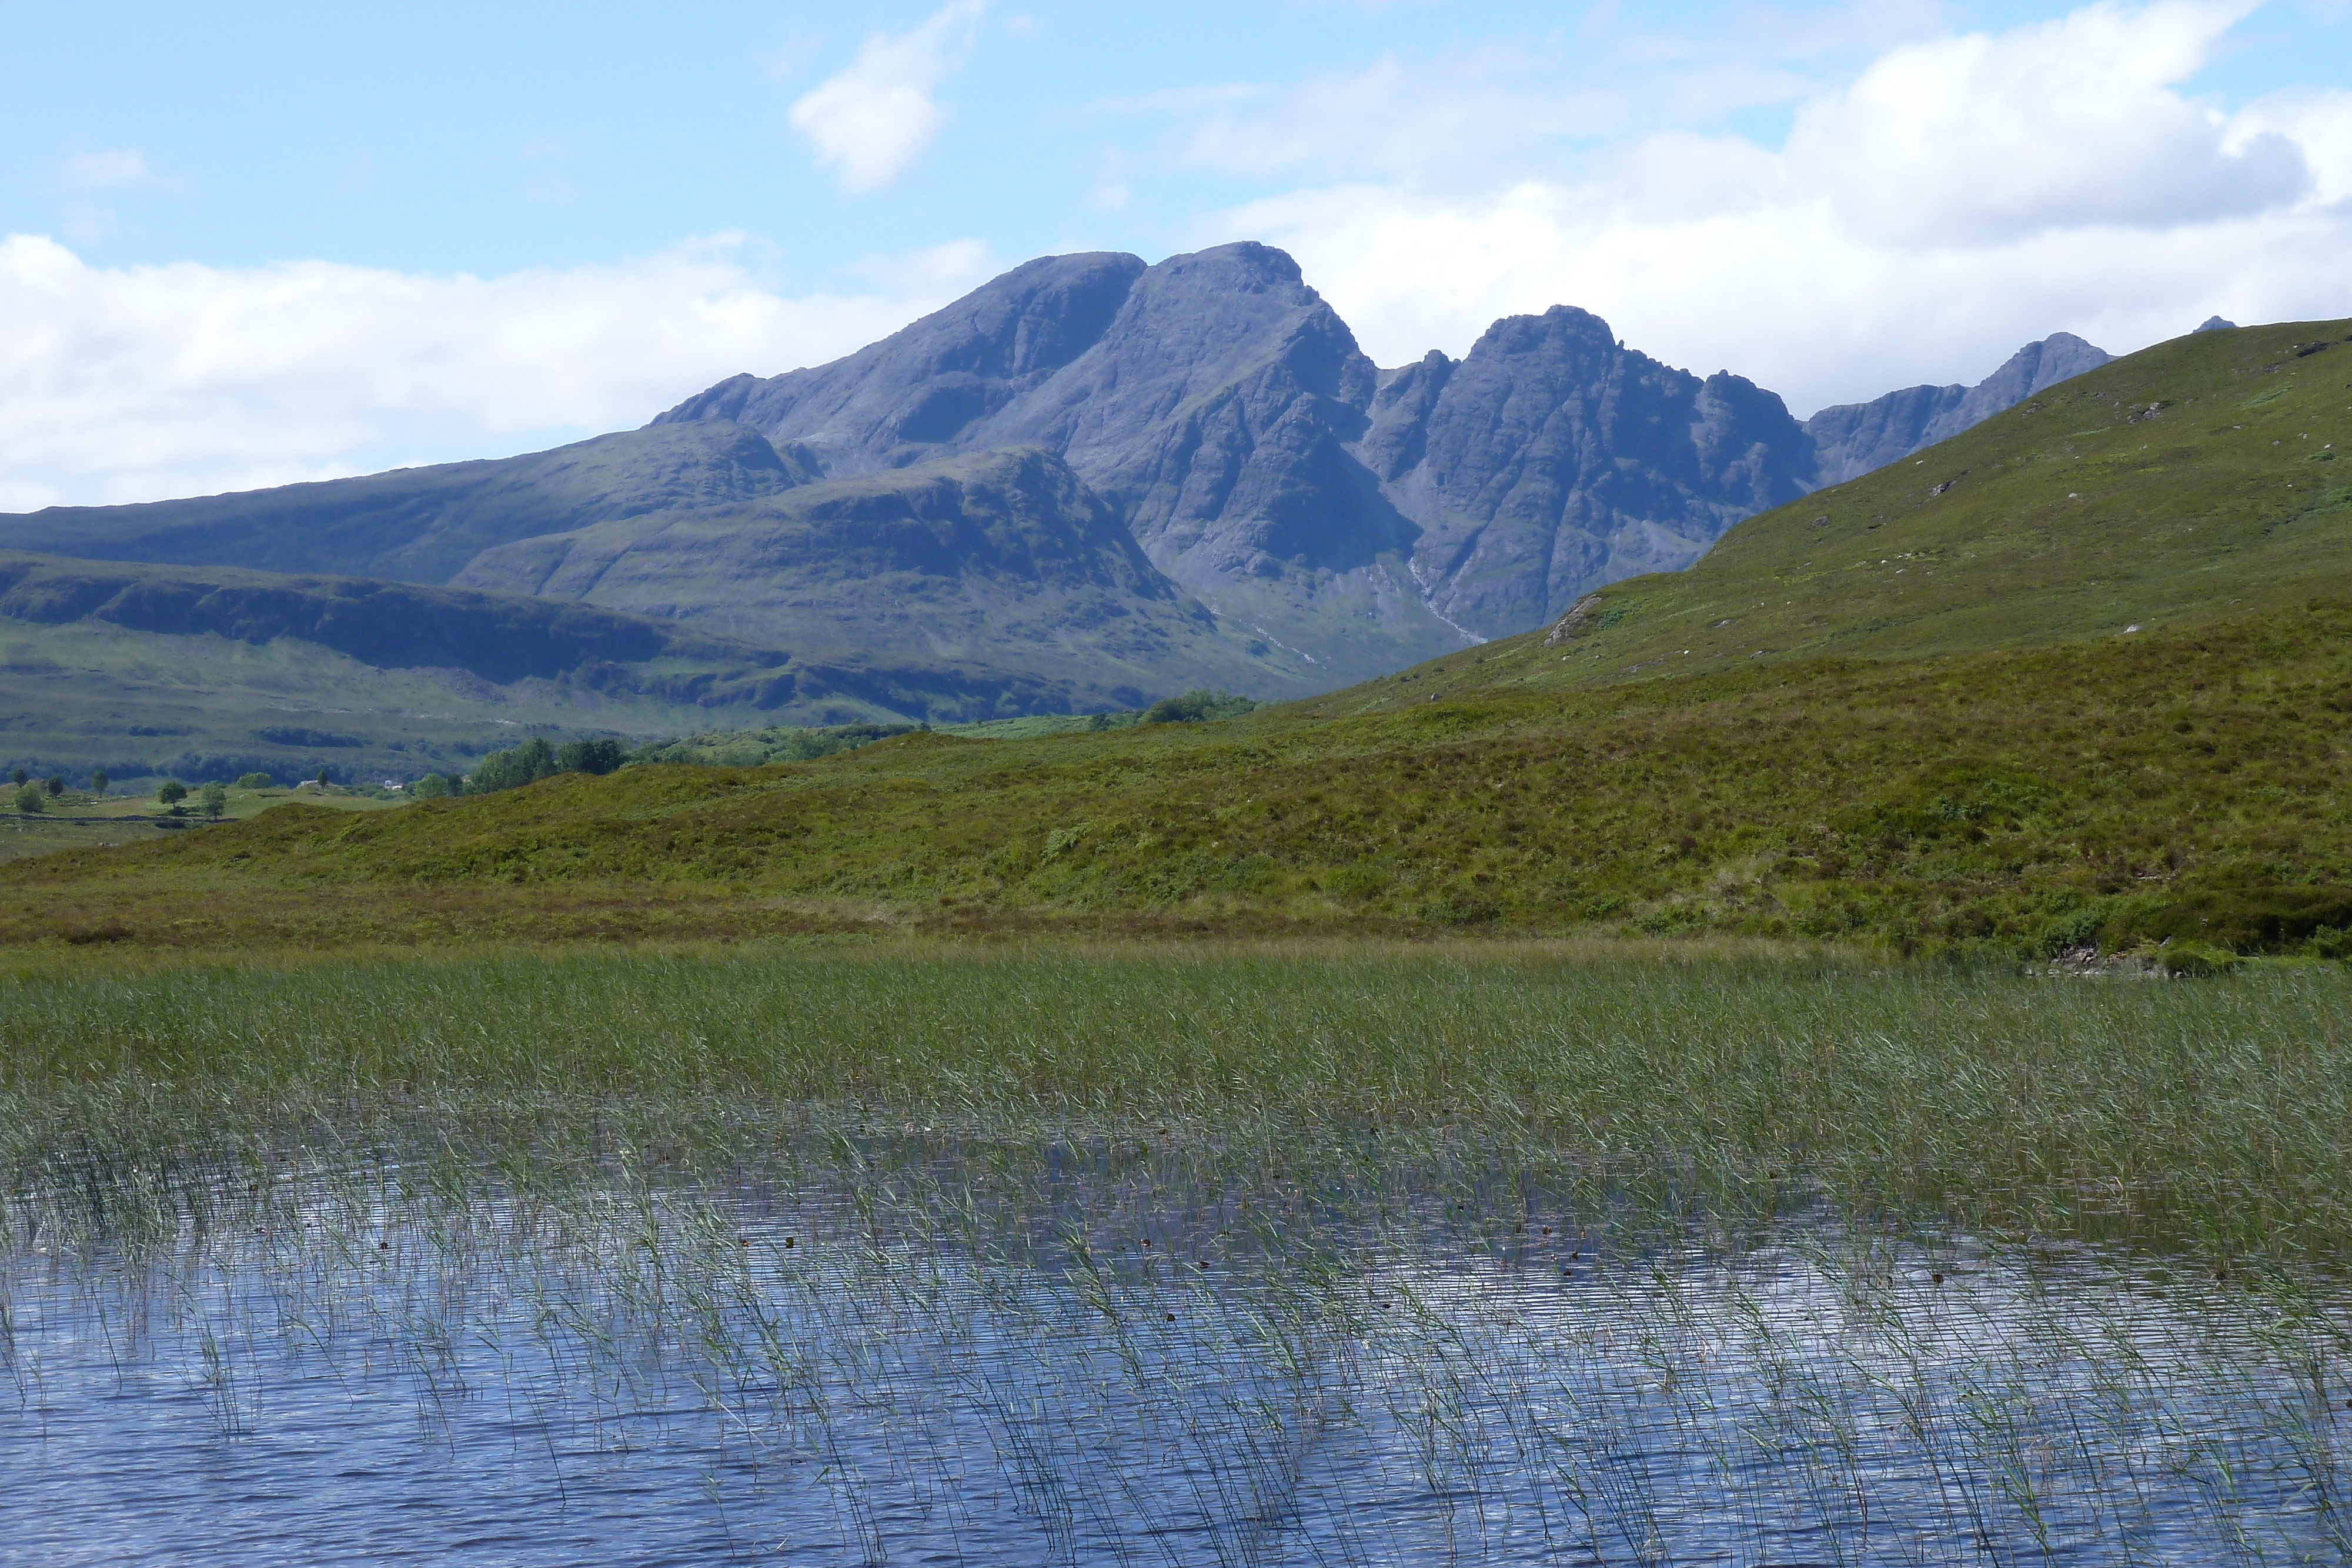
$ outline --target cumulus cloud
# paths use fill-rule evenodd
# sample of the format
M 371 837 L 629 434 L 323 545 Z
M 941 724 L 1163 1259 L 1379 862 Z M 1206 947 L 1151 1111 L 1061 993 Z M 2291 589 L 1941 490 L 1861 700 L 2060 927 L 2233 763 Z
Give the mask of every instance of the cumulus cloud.
M 868 269 L 877 281 L 867 291 L 786 297 L 759 285 L 727 235 L 621 265 L 525 271 L 499 277 L 423 275 L 310 261 L 254 267 L 93 267 L 50 237 L 17 235 L 0 241 L 0 509 L 160 498 L 345 475 L 408 463 L 504 454 L 635 424 L 699 388 L 740 371 L 765 374 L 846 353 L 972 286 L 991 265 L 984 247 L 964 241 Z
M 1458 353 L 1496 316 L 1571 302 L 1600 312 L 1633 345 L 1704 371 L 1730 367 L 1785 393 L 1798 413 L 1920 381 L 1976 380 L 2021 342 L 2067 329 L 2120 353 L 2179 333 L 2215 311 L 2242 321 L 2352 313 L 2352 279 L 2340 264 L 2352 241 L 2352 94 L 2310 90 L 2225 112 L 2187 89 L 2248 5 L 2162 0 L 2141 6 L 2098 3 L 2051 23 L 1906 41 L 1800 101 L 1780 147 L 1727 132 L 1654 131 L 1578 162 L 1480 190 L 1466 180 L 1357 179 L 1269 197 L 1222 214 L 1195 237 L 1257 236 L 1289 247 L 1381 363 L 1403 362 L 1433 345 Z
M 912 166 L 947 122 L 950 111 L 933 96 L 967 59 L 985 0 L 954 0 L 906 34 L 869 34 L 849 66 L 798 99 L 791 107 L 788 122 L 812 145 L 820 162 L 832 169 L 844 190 L 858 193 L 887 186 Z

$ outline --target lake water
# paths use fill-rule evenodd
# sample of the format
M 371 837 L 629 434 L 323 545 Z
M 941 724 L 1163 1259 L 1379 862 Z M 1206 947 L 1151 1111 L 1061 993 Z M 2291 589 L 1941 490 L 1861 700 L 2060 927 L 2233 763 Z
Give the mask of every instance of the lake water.
M 37 1205 L 18 1206 L 0 1267 L 0 1563 L 951 1563 L 991 1564 L 2343 1563 L 2352 1551 L 2347 1318 L 2340 1305 L 2102 1252 L 1861 1239 L 1789 1223 L 1732 1249 L 1628 1239 L 1538 1206 L 1478 1233 L 1367 1218 L 1287 1229 L 1245 1192 L 1035 1207 L 1010 1225 L 951 1186 L 894 1186 L 875 1176 L 665 1186 L 632 1178 L 546 1200 L 291 1167 L 162 1224 L 76 1227 Z

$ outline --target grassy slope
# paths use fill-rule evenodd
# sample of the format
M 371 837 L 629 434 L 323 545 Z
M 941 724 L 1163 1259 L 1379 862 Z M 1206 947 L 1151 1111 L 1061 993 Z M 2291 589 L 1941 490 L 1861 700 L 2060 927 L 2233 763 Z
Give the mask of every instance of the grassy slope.
M 2192 334 L 2072 380 L 1919 455 L 1747 521 L 1687 572 L 1627 580 L 1601 593 L 1592 633 L 1545 649 L 1540 637 L 1507 643 L 1513 677 L 1578 684 L 1822 655 L 1905 658 L 2032 645 L 2190 623 L 2352 591 L 2352 319 Z
M 569 901 L 582 903 L 581 933 L 610 931 L 610 904 L 635 899 L 637 932 L 749 932 L 869 919 L 970 926 L 1060 922 L 1393 929 L 1454 924 L 1845 935 L 2015 951 L 2089 912 L 2162 932 L 2303 883 L 2352 884 L 2352 816 L 2340 714 L 2352 674 L 2352 605 L 2336 603 L 2187 632 L 1927 663 L 1822 664 L 1572 692 L 1507 691 L 1323 721 L 1289 708 L 1235 721 L 994 743 L 913 735 L 821 761 L 758 769 L 634 768 L 601 780 L 569 775 L 499 796 L 416 805 L 354 820 L 296 805 L 141 849 L 58 856 L 0 868 L 0 883 L 65 926 L 119 917 L 156 940 L 184 940 L 137 914 L 204 901 L 218 936 L 236 940 L 565 934 Z M 2257 942 L 2279 933 L 2226 927 L 2187 931 Z
M 1340 694 L 1222 724 L 987 742 L 915 735 L 818 762 L 740 771 L 656 768 L 348 820 L 295 807 L 151 847 L 16 863 L 0 880 L 55 912 L 51 929 L 114 919 L 128 934 L 165 941 L 602 934 L 643 933 L 749 932 L 876 920 L 972 928 L 1061 924 L 1407 930 L 1453 925 L 1867 936 L 1903 947 L 2003 953 L 2171 936 L 2277 949 L 2351 920 L 2352 832 L 2343 715 L 2352 705 L 2352 516 L 2319 450 L 2352 438 L 2352 345 L 2295 359 L 2286 346 L 2322 335 L 2306 326 L 2203 335 L 2117 362 L 1935 450 L 1923 466 L 1867 477 L 1745 525 L 1700 569 L 1608 590 L 1591 633 L 1551 647 L 1531 633 Z M 214 922 L 191 936 L 163 914 L 202 896 Z M 2162 402 L 2156 418 L 2093 425 L 2110 407 Z M 1929 498 L 1930 473 L 1961 481 Z

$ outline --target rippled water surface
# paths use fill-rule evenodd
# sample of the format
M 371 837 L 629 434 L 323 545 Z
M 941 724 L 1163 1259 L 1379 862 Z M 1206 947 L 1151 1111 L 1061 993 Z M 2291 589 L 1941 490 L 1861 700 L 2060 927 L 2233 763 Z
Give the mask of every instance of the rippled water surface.
M 0 1562 L 30 1563 L 694 1563 L 742 1559 L 804 1563 L 2341 1563 L 2347 1554 L 2346 1318 L 2313 1297 L 2100 1254 L 1873 1241 L 1785 1225 L 1737 1248 L 1628 1241 L 1537 1205 L 1470 1233 L 1360 1221 L 1287 1230 L 1232 1192 L 1091 1208 L 1045 1206 L 1012 1226 L 957 1207 L 953 1186 L 894 1186 L 878 1176 L 667 1188 L 627 1178 L 551 1200 L 289 1169 L 161 1228 L 74 1227 L 26 1209 L 0 1256 Z

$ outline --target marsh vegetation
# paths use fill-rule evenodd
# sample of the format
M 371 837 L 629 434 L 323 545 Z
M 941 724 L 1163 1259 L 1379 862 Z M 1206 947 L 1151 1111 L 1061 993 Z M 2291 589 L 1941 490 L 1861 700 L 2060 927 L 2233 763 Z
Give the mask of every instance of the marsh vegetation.
M 1206 1563 L 2340 1561 L 2348 1334 L 2342 1289 L 2352 977 L 2332 965 L 2278 966 L 2221 983 L 2092 984 L 1722 947 L 1667 956 L 1583 948 L 618 951 L 277 963 L 50 961 L 1 981 L 6 1309 L 0 1452 L 124 1471 L 108 1529 L 173 1534 L 213 1477 L 346 1495 L 358 1512 L 295 1511 L 289 1539 L 321 1555 L 488 1540 L 514 1562 L 727 1552 L 814 1563 L 925 1561 Z M 0 1517 L 73 1556 L 57 1482 L 0 1503 Z M 127 1435 L 175 1464 L 122 1466 Z

